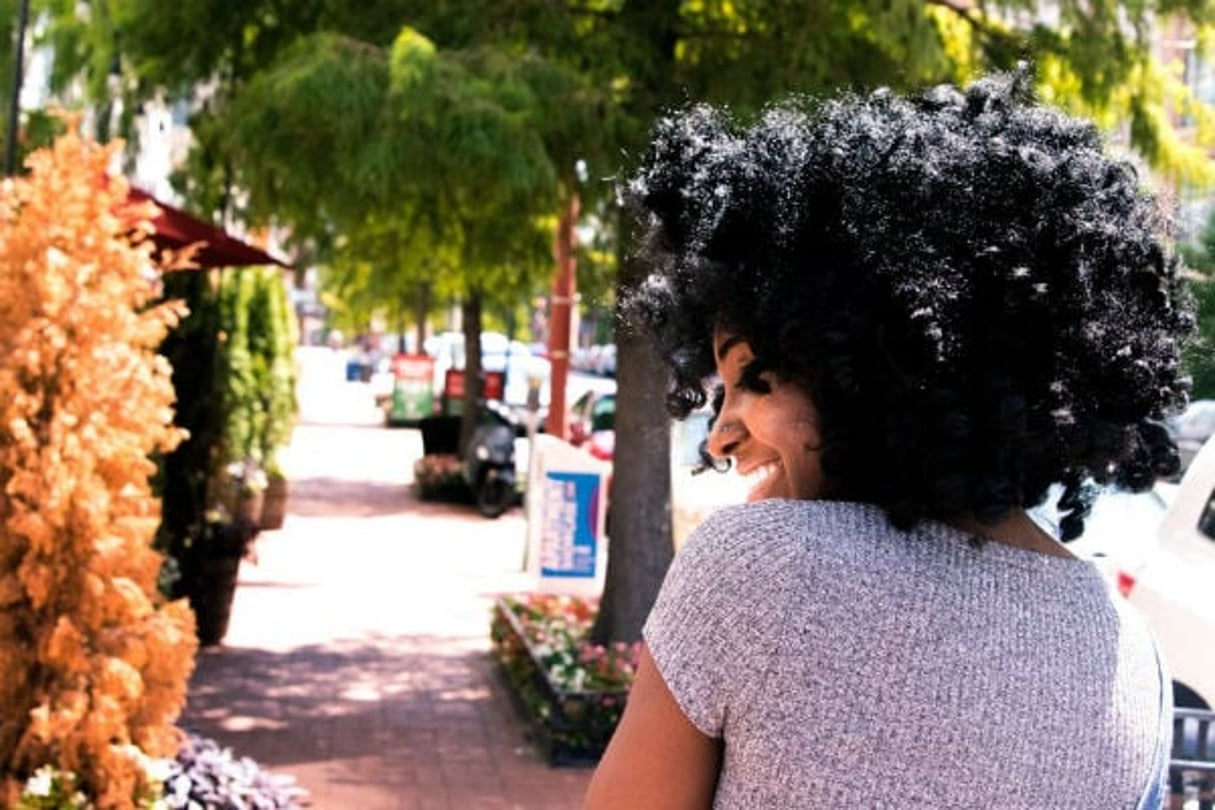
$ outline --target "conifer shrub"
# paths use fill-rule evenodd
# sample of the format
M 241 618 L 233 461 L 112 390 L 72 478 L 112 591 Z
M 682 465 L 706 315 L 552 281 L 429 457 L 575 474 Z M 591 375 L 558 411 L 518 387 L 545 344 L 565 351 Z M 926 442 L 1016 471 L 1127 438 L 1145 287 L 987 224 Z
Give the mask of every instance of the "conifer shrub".
M 27 160 L 28 176 L 4 181 L 0 194 L 0 487 L 0 798 L 3 806 L 16 806 L 23 783 L 48 764 L 74 775 L 75 785 L 100 810 L 134 807 L 152 786 L 145 762 L 176 755 L 181 733 L 173 724 L 184 702 L 196 648 L 192 615 L 184 601 L 165 603 L 155 587 L 162 558 L 150 545 L 160 520 L 160 507 L 148 484 L 155 467 L 149 456 L 171 449 L 181 436 L 172 425 L 173 392 L 168 364 L 155 349 L 181 313 L 176 304 L 156 304 L 158 283 L 144 235 L 152 208 L 126 205 L 126 182 L 106 175 L 117 147 L 99 147 L 70 132 Z
M 251 464 L 263 472 L 277 465 L 277 453 L 290 442 L 296 416 L 294 347 L 295 343 L 294 320 L 280 272 L 272 267 L 246 267 L 223 270 L 219 288 L 219 397 L 223 409 L 222 460 L 224 468 L 235 466 L 243 471 Z

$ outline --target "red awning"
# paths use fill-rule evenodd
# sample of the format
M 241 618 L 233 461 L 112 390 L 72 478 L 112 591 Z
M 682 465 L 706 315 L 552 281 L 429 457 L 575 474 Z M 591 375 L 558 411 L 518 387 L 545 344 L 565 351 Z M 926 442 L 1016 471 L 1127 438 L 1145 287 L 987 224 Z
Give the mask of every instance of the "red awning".
M 152 221 L 155 232 L 151 240 L 158 249 L 180 250 L 194 243 L 204 243 L 202 247 L 194 253 L 192 261 L 200 268 L 227 267 L 273 264 L 290 268 L 289 264 L 256 247 L 229 235 L 223 230 L 177 208 L 160 201 L 148 193 L 132 186 L 129 191 L 129 201 L 137 203 L 153 202 L 161 211 Z

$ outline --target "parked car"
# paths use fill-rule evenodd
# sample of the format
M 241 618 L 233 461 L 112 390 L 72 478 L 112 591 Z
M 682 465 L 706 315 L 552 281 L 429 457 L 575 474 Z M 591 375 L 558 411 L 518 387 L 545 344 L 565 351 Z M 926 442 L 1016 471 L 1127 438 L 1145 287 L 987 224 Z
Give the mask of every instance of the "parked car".
M 1215 575 L 1215 438 L 1206 443 L 1179 484 L 1161 480 L 1148 492 L 1106 491 L 1095 501 L 1083 535 L 1068 546 L 1078 556 L 1095 561 L 1122 594 L 1144 614 L 1165 656 L 1174 683 L 1174 702 L 1181 707 L 1210 709 L 1215 706 L 1215 599 L 1211 596 Z M 1054 513 L 1049 507 L 1034 511 L 1034 518 L 1053 529 Z
M 615 392 L 591 389 L 587 391 L 569 407 L 569 429 L 568 434 L 570 443 L 576 446 L 585 446 L 592 455 L 603 460 L 611 461 L 614 454 L 615 424 Z
M 617 371 L 617 348 L 615 344 L 605 344 L 602 347 L 596 359 L 596 371 L 601 375 L 615 378 Z
M 1155 547 L 1138 563 L 1120 565 L 1116 574 L 1119 590 L 1146 615 L 1163 650 L 1173 679 L 1175 704 L 1181 707 L 1215 709 L 1215 518 L 1215 438 L 1209 438 L 1197 453 L 1176 489 L 1158 530 Z
M 592 362 L 592 354 L 591 347 L 583 346 L 579 346 L 572 349 L 570 353 L 570 366 L 571 370 L 587 373 L 593 373 Z
M 1193 401 L 1182 414 L 1166 420 L 1165 425 L 1178 447 L 1183 472 L 1187 468 L 1203 445 L 1215 432 L 1215 400 L 1208 399 Z

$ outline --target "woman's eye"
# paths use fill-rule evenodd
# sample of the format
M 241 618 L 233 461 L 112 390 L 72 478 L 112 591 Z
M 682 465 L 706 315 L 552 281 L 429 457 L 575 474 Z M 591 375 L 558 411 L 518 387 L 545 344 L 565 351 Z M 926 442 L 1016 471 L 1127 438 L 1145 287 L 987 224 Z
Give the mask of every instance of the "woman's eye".
M 771 393 L 771 386 L 763 377 L 764 373 L 768 370 L 765 364 L 757 360 L 750 360 L 743 368 L 737 383 L 738 388 L 764 394 Z

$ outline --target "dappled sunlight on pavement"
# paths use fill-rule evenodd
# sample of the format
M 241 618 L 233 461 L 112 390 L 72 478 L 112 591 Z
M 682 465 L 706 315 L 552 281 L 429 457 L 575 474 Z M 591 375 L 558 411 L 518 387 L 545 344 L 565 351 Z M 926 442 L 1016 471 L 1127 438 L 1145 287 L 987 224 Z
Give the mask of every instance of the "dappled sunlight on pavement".
M 317 378 L 333 372 L 330 365 L 306 361 L 300 391 L 305 417 L 283 462 L 292 487 L 284 529 L 263 533 L 256 546 L 257 563 L 243 562 L 229 631 L 221 647 L 201 652 L 182 723 L 279 772 L 294 775 L 320 808 L 528 808 L 579 808 L 590 770 L 549 768 L 532 748 L 497 676 L 489 652 L 489 611 L 495 594 L 529 588 L 521 569 L 525 529 L 521 509 L 488 521 L 468 507 L 419 503 L 410 489 L 413 461 L 422 453 L 418 431 L 379 428 L 366 414 L 367 390 L 338 376 Z

